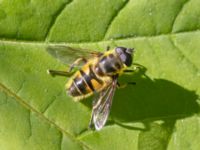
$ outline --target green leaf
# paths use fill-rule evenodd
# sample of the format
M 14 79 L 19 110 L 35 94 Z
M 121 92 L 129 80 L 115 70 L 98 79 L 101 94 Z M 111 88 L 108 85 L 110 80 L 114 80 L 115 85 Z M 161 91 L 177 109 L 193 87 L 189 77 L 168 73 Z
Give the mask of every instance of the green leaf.
M 84 0 L 59 0 L 49 1 L 37 0 L 33 1 L 27 0 L 2 0 L 0 4 L 0 149 L 5 150 L 49 149 L 53 150 L 64 149 L 77 150 L 81 149 L 92 150 L 130 149 L 147 150 L 163 150 L 168 149 L 195 150 L 200 149 L 199 143 L 200 135 L 200 119 L 199 115 L 200 105 L 200 62 L 199 58 L 200 54 L 200 18 L 199 0 L 184 0 L 180 1 L 172 0 L 165 1 L 153 0 L 118 0 L 114 1 L 98 0 L 94 1 Z M 145 67 L 132 74 L 123 76 L 118 80 L 122 82 L 133 81 L 138 83 L 134 86 L 129 85 L 125 88 L 116 90 L 109 120 L 105 127 L 100 131 L 92 131 L 87 129 L 90 118 L 91 108 L 91 98 L 79 103 L 74 102 L 65 92 L 64 87 L 68 79 L 61 77 L 53 78 L 46 73 L 46 69 L 65 70 L 67 67 L 49 55 L 45 48 L 50 44 L 63 44 L 75 47 L 104 51 L 108 45 L 113 48 L 117 46 L 134 47 L 136 51 L 133 62 L 141 64 Z

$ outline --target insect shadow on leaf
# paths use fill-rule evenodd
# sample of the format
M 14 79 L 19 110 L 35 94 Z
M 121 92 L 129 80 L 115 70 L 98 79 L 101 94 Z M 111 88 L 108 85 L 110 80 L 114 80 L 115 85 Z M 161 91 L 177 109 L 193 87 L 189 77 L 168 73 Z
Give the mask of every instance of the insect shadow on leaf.
M 146 68 L 144 67 L 133 74 L 127 75 L 122 76 L 119 81 L 123 82 L 128 81 L 134 81 L 137 83 L 135 86 L 131 85 L 127 85 L 125 88 L 117 90 L 114 97 L 113 106 L 111 110 L 110 120 L 108 121 L 108 125 L 116 124 L 120 126 L 128 129 L 137 130 L 141 130 L 144 132 L 152 129 L 152 123 L 159 120 L 163 122 L 162 124 L 169 127 L 170 131 L 173 130 L 176 120 L 188 117 L 194 114 L 199 112 L 200 110 L 199 104 L 197 102 L 198 98 L 199 98 L 197 94 L 193 91 L 188 90 L 177 84 L 171 81 L 163 79 L 152 79 L 146 75 Z M 134 126 L 134 123 L 138 123 L 138 122 L 143 124 L 143 127 Z

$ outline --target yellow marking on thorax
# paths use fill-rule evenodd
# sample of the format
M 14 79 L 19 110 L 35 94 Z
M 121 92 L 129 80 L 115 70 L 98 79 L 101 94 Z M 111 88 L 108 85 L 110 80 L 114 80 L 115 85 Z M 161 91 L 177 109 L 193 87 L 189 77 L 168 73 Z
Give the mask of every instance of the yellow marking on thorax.
M 114 54 L 116 54 L 114 49 L 112 50 L 107 51 L 102 55 L 107 56 L 110 54 L 116 55 Z
M 123 66 L 122 69 L 117 70 L 117 72 L 115 74 L 118 74 L 119 76 L 122 75 L 125 69 L 127 69 L 127 66 L 123 63 Z M 109 54 L 113 54 L 115 57 L 118 57 L 117 54 L 116 54 L 114 49 L 112 50 L 107 51 L 104 53 L 105 56 L 108 56 Z M 114 75 L 114 74 L 113 75 Z

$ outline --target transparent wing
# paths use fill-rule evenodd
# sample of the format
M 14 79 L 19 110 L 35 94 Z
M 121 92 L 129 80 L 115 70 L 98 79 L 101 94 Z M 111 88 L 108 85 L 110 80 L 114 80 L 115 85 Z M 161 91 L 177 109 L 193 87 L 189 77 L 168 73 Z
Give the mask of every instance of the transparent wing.
M 86 50 L 87 49 L 74 48 L 64 45 L 49 45 L 47 48 L 48 53 L 54 57 L 62 62 L 62 63 L 66 64 L 70 65 L 69 64 L 73 63 L 76 59 L 80 58 L 84 58 L 86 59 L 90 57 L 91 59 L 91 55 L 96 56 L 98 56 L 102 54 L 102 53 L 94 51 Z
M 110 109 L 111 109 L 112 101 L 117 85 L 117 79 L 114 79 L 111 85 L 107 88 L 101 92 L 100 93 L 97 98 L 98 98 L 96 102 L 93 107 L 92 118 L 94 125 L 96 130 L 100 130 L 105 124 L 109 115 Z

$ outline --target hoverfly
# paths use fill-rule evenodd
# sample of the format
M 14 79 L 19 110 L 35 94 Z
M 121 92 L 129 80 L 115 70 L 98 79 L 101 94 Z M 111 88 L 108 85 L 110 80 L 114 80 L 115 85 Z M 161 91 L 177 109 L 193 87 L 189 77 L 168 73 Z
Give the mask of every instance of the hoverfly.
M 47 51 L 54 57 L 65 63 L 69 64 L 73 59 L 73 63 L 69 67 L 69 71 L 64 71 L 48 70 L 48 73 L 53 76 L 58 75 L 71 77 L 67 83 L 65 87 L 68 95 L 72 96 L 75 101 L 78 101 L 92 95 L 96 95 L 93 101 L 93 104 L 91 118 L 89 125 L 90 129 L 93 123 L 96 130 L 100 130 L 105 124 L 109 115 L 110 109 L 111 109 L 112 101 L 116 88 L 119 84 L 117 80 L 120 75 L 124 72 L 130 72 L 134 70 L 127 70 L 127 67 L 131 66 L 133 58 L 134 49 L 130 48 L 120 47 L 116 47 L 115 49 L 109 50 L 109 48 L 104 52 L 93 52 L 86 50 L 81 49 L 77 49 L 70 47 L 62 45 L 63 46 L 57 46 L 48 46 Z M 73 72 L 74 68 L 78 66 L 79 70 Z

